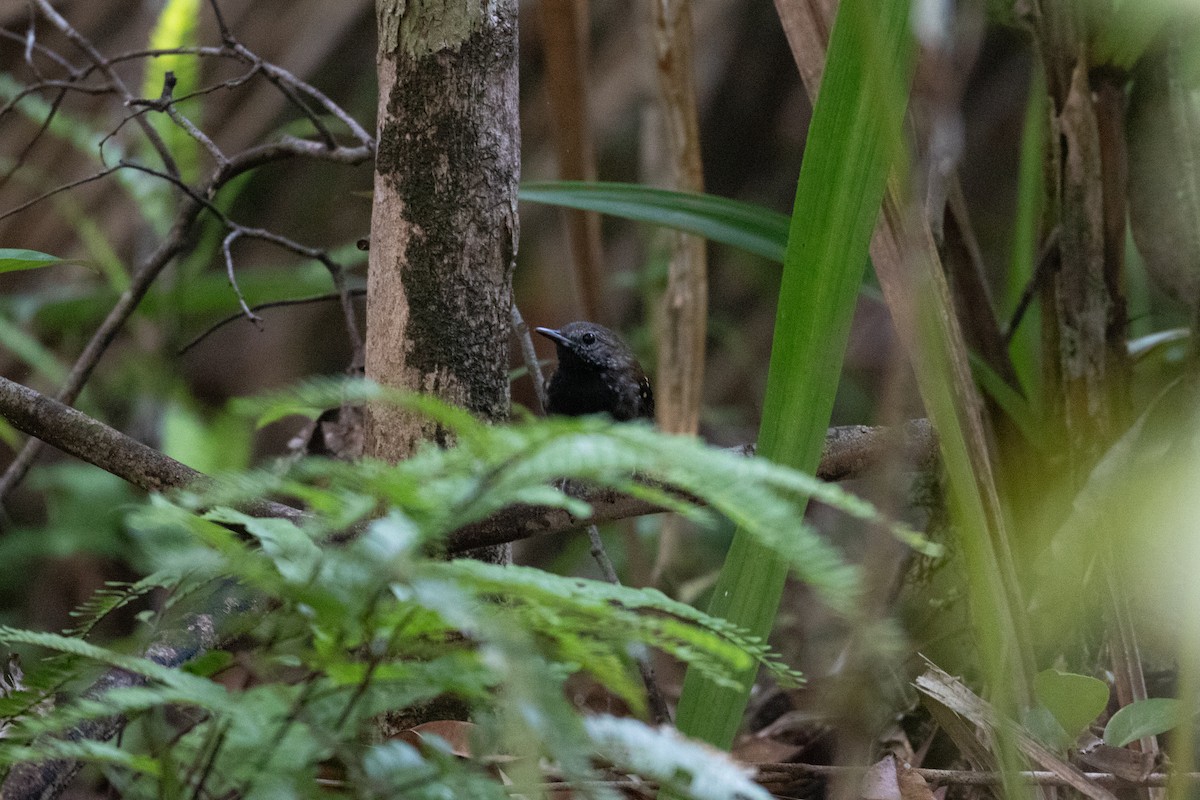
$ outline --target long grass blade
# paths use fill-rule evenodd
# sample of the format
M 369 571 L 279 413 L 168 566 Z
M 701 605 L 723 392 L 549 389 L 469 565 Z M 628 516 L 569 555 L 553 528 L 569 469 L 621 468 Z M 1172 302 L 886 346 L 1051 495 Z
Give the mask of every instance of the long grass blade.
M 758 442 L 759 454 L 811 473 L 818 462 L 824 433 L 830 418 L 856 298 L 904 114 L 913 57 L 907 2 L 876 3 L 869 0 L 844 0 L 832 29 L 827 66 L 815 107 L 797 187 L 778 306 L 765 404 Z M 709 611 L 764 637 L 773 623 L 788 569 L 778 555 L 738 531 L 718 582 Z M 728 748 L 745 708 L 754 674 L 748 670 L 738 691 L 720 687 L 689 670 L 679 706 L 677 724 L 685 733 Z

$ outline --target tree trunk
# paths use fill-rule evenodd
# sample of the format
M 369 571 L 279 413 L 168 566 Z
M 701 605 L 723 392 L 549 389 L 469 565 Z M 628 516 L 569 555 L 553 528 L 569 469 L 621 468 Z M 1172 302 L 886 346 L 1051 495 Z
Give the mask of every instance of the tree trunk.
M 509 412 L 508 352 L 512 270 L 517 239 L 516 197 L 519 169 L 517 0 L 474 0 L 470 2 L 378 0 L 379 92 L 377 151 L 367 301 L 366 375 L 382 384 L 432 394 L 488 420 L 505 420 Z M 423 439 L 448 444 L 446 432 L 424 419 L 391 407 L 371 406 L 366 423 L 367 453 L 393 462 L 408 457 Z

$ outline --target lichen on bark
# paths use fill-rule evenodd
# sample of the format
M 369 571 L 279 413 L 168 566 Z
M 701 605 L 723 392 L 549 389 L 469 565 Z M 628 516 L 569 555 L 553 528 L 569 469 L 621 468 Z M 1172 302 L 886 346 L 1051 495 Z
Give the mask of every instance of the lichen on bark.
M 367 374 L 381 383 L 433 394 L 489 419 L 504 419 L 509 412 L 508 352 L 511 275 L 517 237 L 516 192 L 519 175 L 519 134 L 517 112 L 517 29 L 515 0 L 482 0 L 468 4 L 422 1 L 379 8 L 380 22 L 395 25 L 396 42 L 381 29 L 379 125 L 368 298 Z M 406 457 L 423 438 L 443 438 L 436 429 L 394 409 L 372 408 L 368 420 L 368 450 L 378 457 L 394 460 Z

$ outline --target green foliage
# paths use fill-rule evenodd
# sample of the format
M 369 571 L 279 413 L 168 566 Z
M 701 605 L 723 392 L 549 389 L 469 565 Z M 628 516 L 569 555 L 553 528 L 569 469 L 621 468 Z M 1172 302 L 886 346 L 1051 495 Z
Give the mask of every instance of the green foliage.
M 1080 4 L 1080 15 L 1089 39 L 1089 60 L 1094 67 L 1107 65 L 1125 69 L 1131 69 L 1145 54 L 1166 27 L 1186 22 L 1188 15 L 1192 10 L 1184 0 L 1083 0 Z
M 690 233 L 758 255 L 782 264 L 787 243 L 789 218 L 768 208 L 716 196 L 666 190 L 634 184 L 576 181 L 525 182 L 520 189 L 520 199 L 597 212 L 634 221 L 649 223 Z
M 8 578 L 0 587 L 6 599 L 26 592 L 37 573 L 29 568 L 41 557 L 62 558 L 77 554 L 90 553 L 118 559 L 128 552 L 130 540 L 122 526 L 123 507 L 134 500 L 134 491 L 121 479 L 87 465 L 75 463 L 62 463 L 43 467 L 30 476 L 28 485 L 48 498 L 47 507 L 49 518 L 45 527 L 13 526 L 0 540 L 0 558 L 5 565 Z
M 596 715 L 586 721 L 586 725 L 596 744 L 601 755 L 624 769 L 653 778 L 690 797 L 707 800 L 728 797 L 746 798 L 750 800 L 767 800 L 772 796 L 755 783 L 723 753 L 701 744 L 689 742 L 670 729 L 653 730 L 635 720 Z
M 1136 701 L 1118 710 L 1110 719 L 1105 728 L 1103 736 L 1105 743 L 1115 747 L 1123 747 L 1141 738 L 1160 734 L 1175 728 L 1181 721 L 1181 708 L 1179 700 L 1172 698 L 1151 698 L 1144 700 Z
M 246 420 L 228 413 L 218 414 L 207 420 L 192 403 L 182 398 L 167 405 L 164 411 L 161 448 L 164 453 L 206 474 L 212 474 L 246 468 L 250 464 L 251 430 Z
M 456 529 L 517 502 L 558 506 L 586 518 L 591 508 L 570 493 L 570 485 L 601 485 L 661 501 L 703 521 L 726 515 L 786 560 L 834 608 L 853 615 L 860 589 L 856 572 L 800 521 L 799 504 L 813 494 L 869 524 L 889 524 L 862 501 L 778 465 L 717 450 L 635 424 L 616 425 L 598 418 L 540 420 L 490 426 L 428 398 L 398 395 L 365 382 L 323 381 L 236 406 L 237 414 L 260 417 L 354 401 L 396 402 L 433 417 L 457 437 L 452 448 L 427 447 L 400 465 L 303 460 L 283 470 L 231 473 L 201 490 L 152 500 L 132 511 L 127 524 L 157 573 L 135 584 L 110 586 L 83 610 L 73 636 L 0 627 L 0 642 L 60 654 L 50 668 L 30 667 L 32 687 L 0 701 L 0 713 L 14 718 L 1 762 L 53 757 L 78 758 L 99 768 L 127 798 L 202 791 L 213 794 L 316 796 L 318 766 L 367 796 L 502 796 L 480 763 L 394 742 L 366 744 L 375 717 L 450 699 L 478 722 L 474 753 L 515 758 L 505 771 L 536 782 L 539 758 L 554 762 L 566 780 L 588 785 L 595 797 L 616 796 L 595 784 L 594 754 L 697 798 L 766 796 L 739 771 L 691 742 L 631 720 L 585 719 L 568 703 L 563 681 L 584 673 L 640 711 L 646 705 L 632 663 L 647 646 L 666 651 L 721 686 L 757 663 L 791 686 L 802 680 L 755 635 L 652 590 L 622 587 L 521 568 L 431 557 Z M 152 591 L 169 592 L 142 657 L 84 640 L 98 620 Z M 303 501 L 309 513 L 301 523 L 249 517 L 234 509 L 241 500 L 274 495 Z M 122 670 L 135 679 L 33 711 L 63 680 L 87 681 L 103 668 Z M 215 681 L 236 657 L 219 649 L 179 670 L 208 647 L 205 630 L 248 646 L 235 660 L 250 676 L 249 688 L 234 691 Z M 64 740 L 67 730 L 118 714 L 130 720 L 120 744 Z M 355 534 L 342 545 L 330 538 L 349 529 Z
M 1035 696 L 1041 708 L 1045 709 L 1067 738 L 1066 744 L 1071 744 L 1106 708 L 1109 697 L 1109 687 L 1102 681 L 1092 677 L 1050 669 L 1036 675 L 1034 681 Z

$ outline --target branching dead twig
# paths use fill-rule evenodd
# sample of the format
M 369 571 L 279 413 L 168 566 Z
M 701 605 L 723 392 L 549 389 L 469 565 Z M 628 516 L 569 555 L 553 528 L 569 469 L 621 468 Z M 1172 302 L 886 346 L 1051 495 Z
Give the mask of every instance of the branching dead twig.
M 226 240 L 226 247 L 239 237 L 260 238 L 301 255 L 319 260 L 330 272 L 342 302 L 348 333 L 355 348 L 355 364 L 362 363 L 361 337 L 341 266 L 322 250 L 308 247 L 269 231 L 238 225 L 219 212 L 210 201 L 222 187 L 237 176 L 271 162 L 297 157 L 312 158 L 347 164 L 361 164 L 373 155 L 374 141 L 364 128 L 325 95 L 287 71 L 265 62 L 235 39 L 225 25 L 215 1 L 211 4 L 222 32 L 222 47 L 185 49 L 199 56 L 234 58 L 251 65 L 251 71 L 221 85 L 231 87 L 261 73 L 306 111 L 322 141 L 310 141 L 288 137 L 281 141 L 251 147 L 233 155 L 224 155 L 206 134 L 177 111 L 172 79 L 165 80 L 163 94 L 156 102 L 136 98 L 113 69 L 116 62 L 139 56 L 135 52 L 108 59 L 45 0 L 31 0 L 31 8 L 35 8 L 87 56 L 89 63 L 81 68 L 37 42 L 32 20 L 25 36 L 4 32 L 6 38 L 17 38 L 25 47 L 26 59 L 41 89 L 54 89 L 58 94 L 37 135 L 24 150 L 27 154 L 50 124 L 62 98 L 72 89 L 94 93 L 95 85 L 84 83 L 95 71 L 105 75 L 115 95 L 125 106 L 138 109 L 134 117 L 165 165 L 162 171 L 127 161 L 58 187 L 4 214 L 0 218 L 29 209 L 65 190 L 106 177 L 119 169 L 131 168 L 157 175 L 183 190 L 170 230 L 158 247 L 135 268 L 127 287 L 81 353 L 55 399 L 66 404 L 74 402 L 93 369 L 162 270 L 185 249 L 198 214 L 205 208 L 212 209 L 235 236 Z M 206 149 L 217 163 L 208 180 L 191 187 L 181 180 L 173 158 L 158 133 L 144 117 L 147 110 L 162 111 Z M 0 504 L 24 477 L 41 447 L 40 439 L 30 439 L 0 478 Z M 339 145 L 322 121 L 298 98 L 302 95 L 313 99 L 323 110 L 343 123 L 358 145 Z M 66 72 L 65 78 L 48 79 L 32 62 L 35 53 L 46 56 Z M 4 177 L 9 178 L 24 160 L 24 155 Z M 147 58 L 167 52 L 143 51 Z
M 46 18 L 78 48 L 85 53 L 98 70 L 105 75 L 113 85 L 124 102 L 128 103 L 136 99 L 119 74 L 98 50 L 92 42 L 81 34 L 49 4 L 49 0 L 32 0 Z M 146 119 L 139 118 L 138 123 L 147 139 L 161 159 L 168 173 L 178 176 L 179 172 L 178 167 L 169 149 L 158 132 Z

